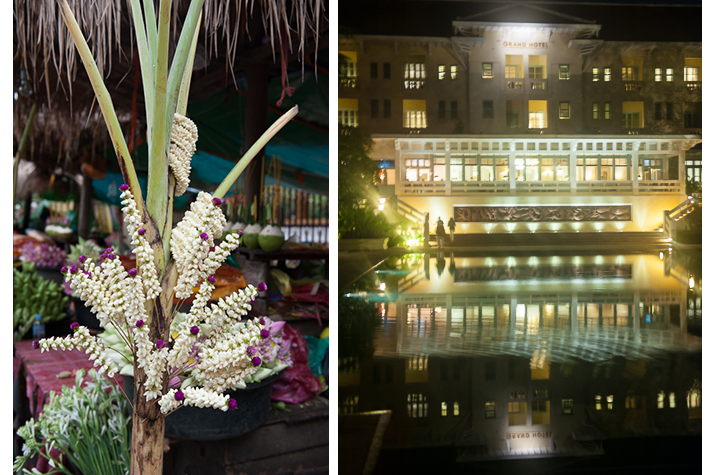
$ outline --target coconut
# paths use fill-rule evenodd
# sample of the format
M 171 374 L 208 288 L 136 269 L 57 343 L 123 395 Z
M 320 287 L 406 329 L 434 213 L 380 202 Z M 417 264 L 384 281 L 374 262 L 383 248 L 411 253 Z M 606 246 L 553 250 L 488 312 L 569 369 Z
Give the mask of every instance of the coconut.
M 259 233 L 258 242 L 263 251 L 274 252 L 280 250 L 284 242 L 284 235 L 279 226 L 268 225 Z
M 243 232 L 242 241 L 248 249 L 259 249 L 259 234 L 262 230 L 261 225 L 257 224 L 247 225 Z

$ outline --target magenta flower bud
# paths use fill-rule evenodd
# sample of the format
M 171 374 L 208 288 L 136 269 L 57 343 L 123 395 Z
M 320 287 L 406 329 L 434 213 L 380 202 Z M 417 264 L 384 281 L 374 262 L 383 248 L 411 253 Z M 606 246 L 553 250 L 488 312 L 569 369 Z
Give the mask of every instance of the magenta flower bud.
M 250 345 L 247 349 L 247 354 L 249 357 L 253 357 L 256 353 L 256 351 L 255 347 Z
M 81 255 L 78 260 L 79 260 L 80 263 L 84 263 L 86 260 L 87 259 L 85 255 Z
M 209 239 L 209 235 L 208 234 L 203 232 L 203 233 L 200 234 L 200 238 L 205 241 Z
M 256 367 L 260 366 L 261 362 L 261 359 L 257 356 L 258 357 L 254 357 L 252 360 L 253 365 Z
M 261 337 L 264 338 L 264 339 L 269 337 L 269 331 L 265 329 L 262 329 L 260 332 Z
M 73 322 L 70 326 L 71 329 L 74 330 L 79 327 L 79 324 L 77 322 Z
M 141 319 L 140 319 L 136 322 L 135 326 L 138 328 L 140 328 L 144 325 L 144 321 Z
M 114 249 L 110 247 L 108 248 L 107 248 L 105 252 L 108 254 L 113 253 L 114 251 Z
M 156 346 L 158 349 L 162 349 L 166 347 L 166 343 L 162 340 L 159 340 L 156 342 Z
M 265 319 L 263 318 L 265 317 L 260 317 L 259 322 L 261 325 L 265 325 L 266 323 Z
M 214 277 L 215 276 L 209 276 L 207 279 L 210 284 L 215 284 L 216 280 Z
M 141 236 L 145 235 L 146 231 L 147 230 L 143 228 L 139 228 L 137 231 L 137 233 Z
M 220 206 L 222 202 L 221 199 L 217 198 L 213 198 L 212 203 L 213 201 L 214 206 Z
M 262 282 L 258 284 L 257 289 L 260 292 L 266 291 L 267 289 L 268 288 L 266 283 L 264 282 Z
M 190 330 L 191 334 L 196 335 L 199 333 L 199 327 L 197 326 L 192 326 Z
M 131 277 L 135 277 L 137 274 L 137 269 L 133 268 L 128 270 L 128 275 Z
M 85 275 L 89 278 L 93 277 L 92 276 L 92 273 L 90 272 L 84 272 L 84 276 Z
M 175 394 L 175 400 L 178 401 L 183 401 L 185 398 L 184 393 L 180 390 L 178 390 Z
M 114 254 L 110 254 L 106 257 L 110 260 L 116 259 L 115 258 L 116 256 Z
M 228 403 L 228 406 L 229 410 L 236 410 L 237 408 L 237 401 L 234 399 L 230 399 Z
M 101 257 L 102 260 L 106 259 L 108 255 L 107 253 L 102 253 L 100 257 Z
M 238 230 L 237 232 L 238 236 L 241 236 L 239 237 L 243 236 L 244 233 L 243 230 Z
M 76 266 L 72 266 L 70 269 L 70 273 L 73 274 L 74 274 L 78 271 L 78 267 Z
M 39 349 L 40 346 L 38 340 L 37 342 L 36 340 L 32 342 L 32 345 L 33 349 Z
M 67 266 L 63 266 L 62 268 L 61 266 L 60 272 L 64 274 L 67 273 L 68 269 L 68 267 Z
M 129 186 L 127 184 L 123 184 L 118 188 L 122 191 L 124 191 L 128 190 Z

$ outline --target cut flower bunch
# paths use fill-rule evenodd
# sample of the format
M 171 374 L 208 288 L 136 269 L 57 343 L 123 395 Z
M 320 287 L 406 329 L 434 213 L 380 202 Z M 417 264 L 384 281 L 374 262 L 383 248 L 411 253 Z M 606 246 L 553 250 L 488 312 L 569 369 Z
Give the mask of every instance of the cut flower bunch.
M 267 290 L 264 283 L 259 284 L 258 289 L 251 285 L 213 304 L 209 304 L 215 281 L 213 274 L 239 242 L 238 234 L 228 234 L 220 244 L 215 245 L 215 239 L 221 238 L 224 217 L 220 208 L 221 200 L 202 192 L 172 233 L 171 249 L 177 268 L 177 283 L 173 289 L 174 297 L 185 299 L 191 295 L 193 287 L 200 286 L 190 310 L 169 334 L 169 339 L 152 342 L 148 333 L 150 317 L 146 304 L 158 297 L 161 291 L 157 278 L 151 249 L 147 244 L 144 224 L 136 210 L 134 197 L 126 184 L 121 186 L 123 209 L 139 269 L 126 270 L 110 247 L 102 254 L 98 264 L 82 255 L 79 260 L 84 269 L 74 266 L 62 270 L 73 291 L 96 313 L 102 327 L 112 326 L 123 344 L 123 350 L 114 350 L 129 362 L 133 361 L 147 375 L 143 395 L 147 401 L 156 400 L 165 415 L 185 404 L 225 410 L 236 409 L 236 402 L 222 393 L 228 388 L 240 385 L 255 374 L 265 359 L 272 361 L 277 357 L 263 341 L 271 338 L 265 319 L 249 320 L 242 324 L 236 324 L 249 311 L 258 291 Z M 40 340 L 37 344 L 42 350 L 79 348 L 88 352 L 98 370 L 112 377 L 119 369 L 115 361 L 108 356 L 105 340 L 92 336 L 86 328 L 73 324 L 74 335 Z M 164 374 L 171 380 L 190 370 L 190 385 L 163 387 Z

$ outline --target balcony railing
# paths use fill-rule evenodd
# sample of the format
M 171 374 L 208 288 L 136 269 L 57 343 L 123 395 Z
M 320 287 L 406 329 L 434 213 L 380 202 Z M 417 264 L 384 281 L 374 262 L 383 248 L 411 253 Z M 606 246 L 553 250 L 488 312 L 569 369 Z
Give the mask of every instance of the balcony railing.
M 450 190 L 447 194 L 446 182 L 438 181 L 436 182 L 406 182 L 402 187 L 403 195 L 420 194 L 455 195 L 488 193 L 499 194 L 541 194 L 552 193 L 569 194 L 573 192 L 571 181 L 517 181 L 513 190 L 508 181 L 450 181 Z M 681 193 L 681 183 L 677 180 L 661 180 L 639 181 L 638 188 L 634 189 L 632 181 L 601 181 L 577 181 L 575 190 L 577 194 L 642 194 Z
M 641 92 L 643 83 L 639 82 L 629 82 L 624 84 L 625 88 L 625 91 L 630 92 Z
M 339 79 L 339 83 L 340 87 L 345 88 L 356 88 L 357 86 L 357 77 L 340 77 Z
M 689 82 L 685 84 L 688 91 L 701 91 L 702 89 L 702 83 L 700 82 Z

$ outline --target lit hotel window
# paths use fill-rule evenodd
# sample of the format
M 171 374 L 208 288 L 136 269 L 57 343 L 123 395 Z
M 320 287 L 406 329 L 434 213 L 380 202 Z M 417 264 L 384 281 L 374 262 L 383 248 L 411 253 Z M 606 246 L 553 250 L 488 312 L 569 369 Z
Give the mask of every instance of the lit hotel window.
M 672 82 L 673 80 L 673 68 L 666 68 L 666 81 L 668 82 Z
M 427 127 L 426 106 L 426 101 L 422 100 L 403 100 L 403 112 L 404 128 L 409 128 L 418 129 Z
M 622 68 L 622 81 L 639 81 L 639 68 L 635 66 L 627 66 Z
M 441 415 L 442 417 L 446 417 L 447 415 L 447 404 L 446 402 L 442 402 L 441 405 Z
M 573 400 L 571 399 L 562 399 L 562 413 L 565 414 L 572 414 L 573 410 Z
M 451 65 L 450 68 L 450 76 L 452 80 L 456 80 L 458 76 L 458 66 L 456 65 Z
M 701 407 L 701 393 L 699 389 L 693 388 L 688 392 L 687 397 L 687 404 L 688 408 L 694 408 Z
M 604 70 L 604 81 L 606 82 L 610 82 L 611 78 L 611 68 L 609 67 L 605 67 Z
M 654 71 L 654 76 L 655 82 L 662 82 L 663 73 L 662 72 L 662 68 L 655 68 Z
M 657 397 L 657 408 L 659 409 L 663 409 L 664 407 L 664 403 L 665 395 L 664 391 L 661 390 L 658 394 Z
M 598 411 L 602 410 L 602 397 L 600 394 L 595 396 L 595 409 Z
M 460 415 L 460 411 L 459 404 L 456 400 L 453 404 L 453 414 L 454 416 L 458 416 Z
M 482 63 L 482 78 L 486 79 L 495 77 L 493 75 L 493 67 L 492 63 Z
M 569 119 L 570 117 L 570 103 L 568 102 L 560 102 L 559 105 L 559 118 L 562 119 Z
M 613 410 L 613 395 L 608 395 L 606 399 L 607 401 L 607 409 L 609 410 Z
M 697 67 L 685 67 L 684 70 L 684 80 L 687 81 L 699 81 L 699 68 Z
M 424 63 L 404 63 L 404 83 L 405 89 L 419 89 L 423 87 L 426 76 L 425 67 Z
M 426 400 L 426 396 L 422 394 L 408 394 L 407 397 L 408 417 L 413 418 L 423 418 L 427 417 L 428 413 L 428 404 Z
M 445 65 L 441 64 L 439 65 L 438 66 L 438 79 L 441 80 L 445 79 L 446 75 L 446 69 Z
M 485 404 L 485 418 L 495 418 L 496 416 L 496 406 L 495 401 L 487 401 Z
M 675 396 L 674 392 L 670 392 L 669 395 L 669 408 L 674 408 L 676 407 Z
M 562 80 L 569 80 L 570 78 L 570 68 L 569 64 L 560 64 L 559 67 L 559 79 Z
M 338 122 L 342 125 L 346 127 L 358 127 L 358 117 L 357 110 L 339 109 L 338 112 Z
M 610 104 L 609 102 L 605 102 L 604 105 L 604 119 L 610 119 Z
M 632 395 L 627 395 L 625 401 L 625 408 L 628 409 L 635 409 L 639 408 L 638 405 L 638 396 Z
M 596 82 L 599 81 L 599 69 L 598 67 L 594 67 L 593 69 L 592 67 L 592 81 Z
M 598 119 L 599 117 L 599 104 L 598 102 L 594 102 L 592 105 L 592 118 L 594 119 Z

